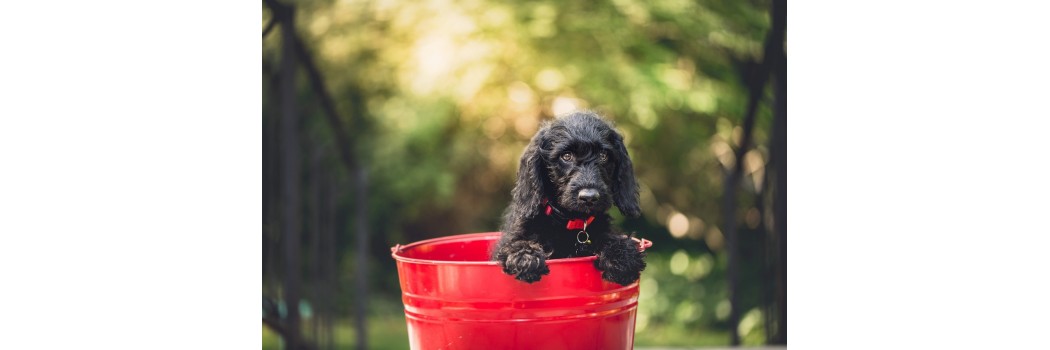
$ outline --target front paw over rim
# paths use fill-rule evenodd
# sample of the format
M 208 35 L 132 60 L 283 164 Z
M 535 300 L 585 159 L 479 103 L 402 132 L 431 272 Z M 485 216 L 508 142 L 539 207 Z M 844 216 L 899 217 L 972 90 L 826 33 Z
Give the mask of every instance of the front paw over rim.
M 508 274 L 515 275 L 517 279 L 528 283 L 532 283 L 540 280 L 543 275 L 549 274 L 550 270 L 546 263 L 547 255 L 538 243 L 520 241 L 511 245 L 512 251 L 507 257 L 503 266 L 503 271 Z
M 630 240 L 623 240 L 611 244 L 601 251 L 594 264 L 597 269 L 602 271 L 602 275 L 603 279 L 625 286 L 635 282 L 640 278 L 640 273 L 646 268 L 645 255 L 645 251 L 638 251 L 638 245 Z

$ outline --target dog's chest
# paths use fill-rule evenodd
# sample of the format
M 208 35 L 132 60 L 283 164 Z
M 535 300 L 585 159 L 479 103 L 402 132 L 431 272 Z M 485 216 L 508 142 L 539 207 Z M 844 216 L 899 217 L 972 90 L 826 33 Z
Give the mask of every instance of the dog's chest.
M 550 253 L 550 258 L 554 259 L 589 256 L 594 255 L 597 250 L 596 244 L 593 240 L 589 243 L 584 243 L 578 242 L 576 235 L 571 232 L 561 232 L 566 230 L 555 231 L 540 235 L 540 242 L 546 252 Z

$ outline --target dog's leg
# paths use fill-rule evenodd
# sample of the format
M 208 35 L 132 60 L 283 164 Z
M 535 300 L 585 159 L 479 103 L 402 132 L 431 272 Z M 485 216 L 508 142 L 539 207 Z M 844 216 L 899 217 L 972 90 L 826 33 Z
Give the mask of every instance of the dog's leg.
M 546 263 L 547 254 L 544 251 L 542 246 L 538 243 L 530 241 L 518 240 L 499 247 L 496 256 L 505 273 L 516 276 L 517 279 L 528 283 L 532 283 L 540 280 L 542 275 L 549 274 L 550 270 Z
M 640 272 L 645 269 L 646 265 L 645 260 L 645 253 L 640 251 L 637 243 L 628 237 L 620 235 L 620 236 L 611 240 L 599 251 L 597 260 L 595 260 L 595 267 L 603 272 L 602 275 L 603 279 L 623 285 L 628 285 L 636 281 L 640 278 Z

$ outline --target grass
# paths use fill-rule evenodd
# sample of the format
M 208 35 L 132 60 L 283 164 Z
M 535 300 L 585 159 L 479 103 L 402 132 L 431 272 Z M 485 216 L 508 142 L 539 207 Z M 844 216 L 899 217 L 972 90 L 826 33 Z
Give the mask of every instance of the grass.
M 668 327 L 650 326 L 645 330 L 636 332 L 635 337 L 635 347 L 658 346 L 675 346 L 688 347 L 711 346 L 728 346 L 729 335 L 727 331 L 701 330 L 687 330 L 682 327 Z
M 368 326 L 368 335 L 369 349 L 387 350 L 402 349 L 409 349 L 406 323 L 403 317 L 376 316 L 369 319 Z M 356 348 L 356 335 L 352 321 L 347 319 L 337 321 L 334 327 L 334 347 L 339 349 Z M 281 349 L 280 337 L 263 325 L 262 346 L 264 350 L 274 350 Z

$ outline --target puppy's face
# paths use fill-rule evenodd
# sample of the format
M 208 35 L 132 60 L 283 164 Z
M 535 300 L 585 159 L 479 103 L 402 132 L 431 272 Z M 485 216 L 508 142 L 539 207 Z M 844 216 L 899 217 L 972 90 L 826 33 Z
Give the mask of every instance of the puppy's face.
M 548 177 L 553 186 L 555 200 L 560 207 L 576 212 L 592 214 L 609 210 L 613 203 L 614 188 L 612 184 L 618 161 L 615 141 L 618 136 L 608 124 L 596 118 L 566 118 L 553 123 L 550 128 L 547 142 L 543 148 Z
M 560 207 L 574 212 L 592 214 L 608 211 L 615 204 L 626 217 L 637 217 L 641 214 L 638 205 L 638 191 L 632 164 L 621 136 L 614 130 L 613 126 L 592 112 L 585 111 L 572 114 L 544 124 L 531 141 L 521 158 L 516 185 L 512 192 L 518 217 L 530 218 L 539 215 L 544 200 L 551 200 Z

